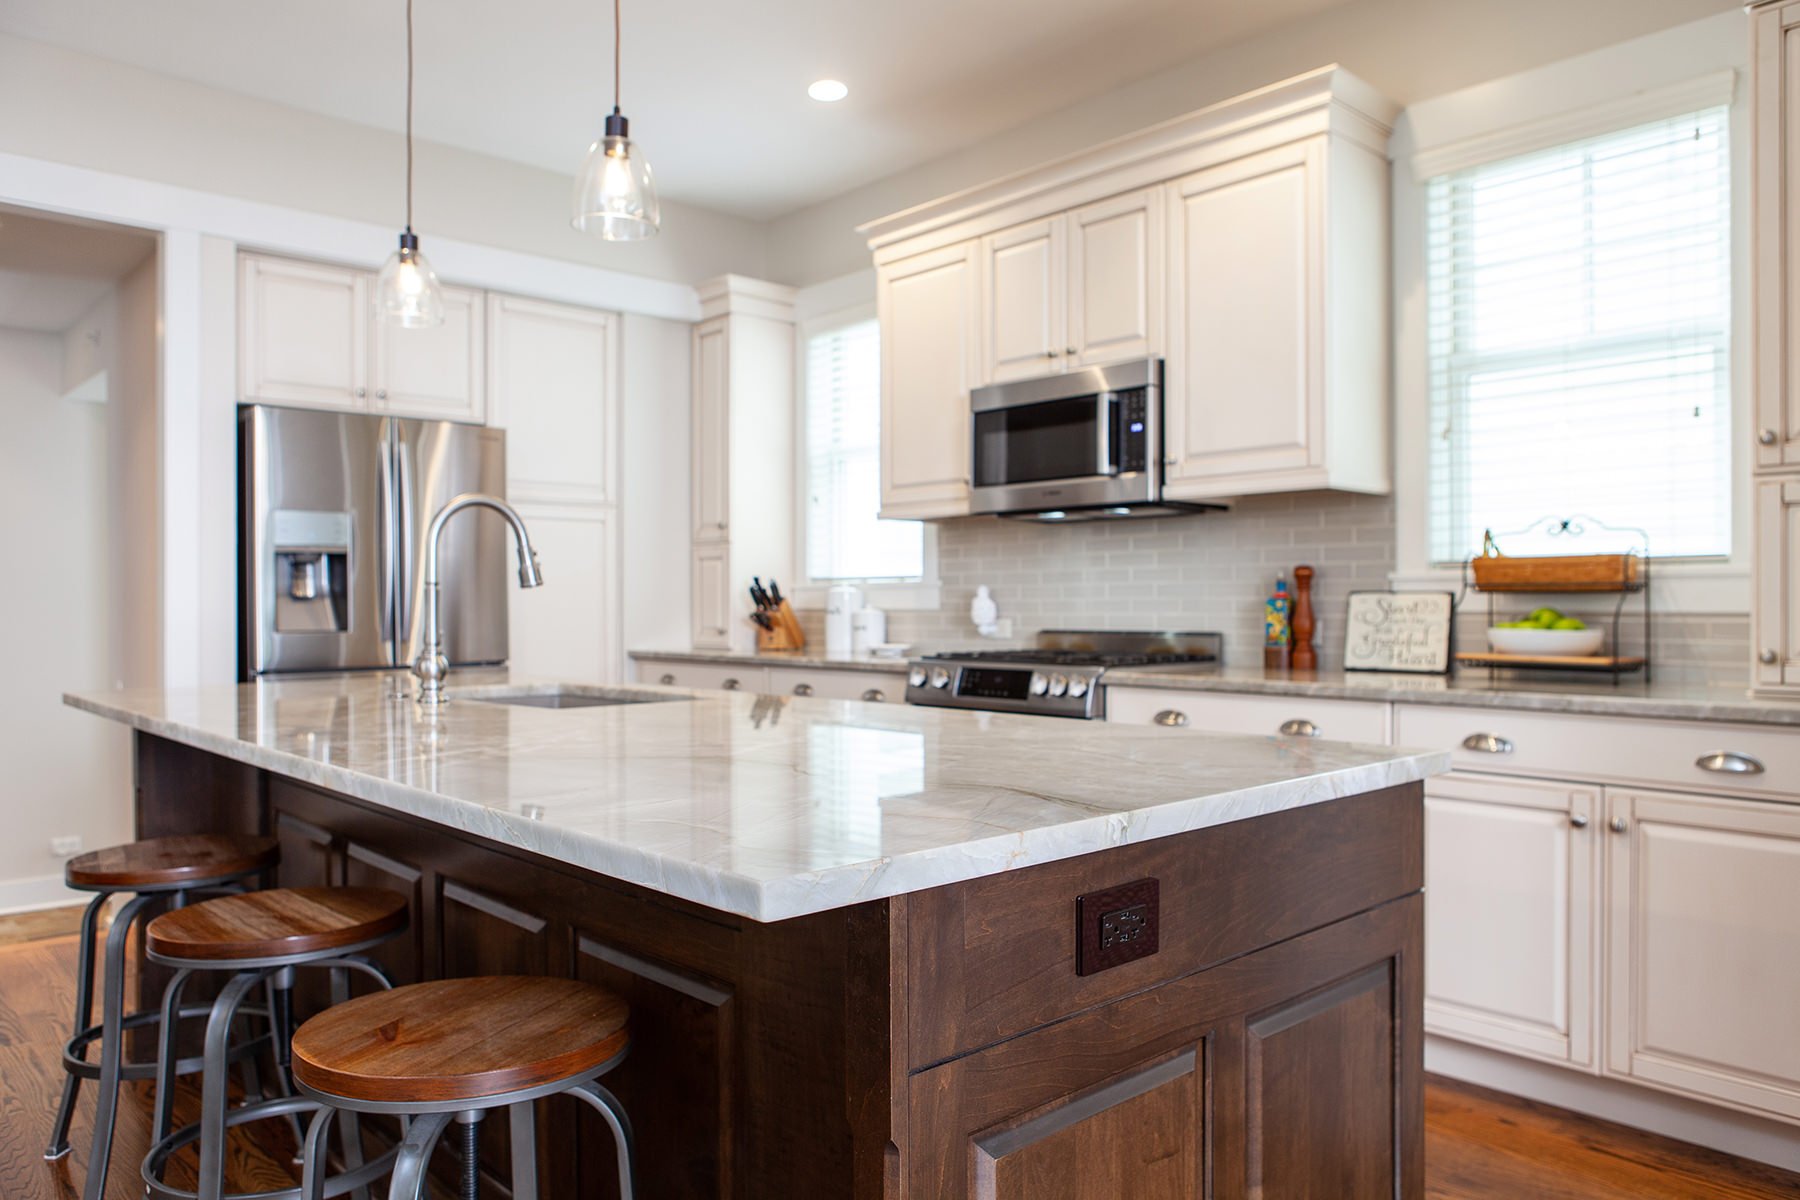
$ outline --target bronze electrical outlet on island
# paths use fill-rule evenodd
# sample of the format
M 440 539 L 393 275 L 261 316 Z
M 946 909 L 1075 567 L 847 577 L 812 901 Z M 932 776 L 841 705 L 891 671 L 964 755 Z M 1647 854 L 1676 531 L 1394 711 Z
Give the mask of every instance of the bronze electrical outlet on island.
M 1076 966 L 1078 976 L 1086 976 L 1157 953 L 1159 941 L 1159 881 L 1148 877 L 1097 893 L 1086 894 L 1077 898 Z

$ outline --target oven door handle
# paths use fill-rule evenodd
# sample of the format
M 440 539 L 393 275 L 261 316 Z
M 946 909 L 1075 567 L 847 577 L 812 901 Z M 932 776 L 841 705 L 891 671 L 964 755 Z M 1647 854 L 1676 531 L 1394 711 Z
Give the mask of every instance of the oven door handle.
M 1115 476 L 1120 472 L 1116 453 L 1117 433 L 1117 394 L 1113 392 L 1100 392 L 1095 395 L 1096 409 L 1096 475 Z

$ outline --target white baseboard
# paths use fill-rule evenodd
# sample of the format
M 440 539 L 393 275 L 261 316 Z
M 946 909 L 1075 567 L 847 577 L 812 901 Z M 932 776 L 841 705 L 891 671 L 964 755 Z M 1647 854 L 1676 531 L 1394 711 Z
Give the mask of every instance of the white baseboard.
M 63 875 L 59 874 L 0 881 L 0 915 L 88 903 L 92 896 L 68 889 L 64 884 Z
M 1425 1066 L 1428 1071 L 1654 1133 L 1800 1172 L 1800 1130 L 1786 1123 L 1765 1119 L 1663 1093 L 1625 1081 L 1595 1076 L 1438 1037 L 1426 1037 Z

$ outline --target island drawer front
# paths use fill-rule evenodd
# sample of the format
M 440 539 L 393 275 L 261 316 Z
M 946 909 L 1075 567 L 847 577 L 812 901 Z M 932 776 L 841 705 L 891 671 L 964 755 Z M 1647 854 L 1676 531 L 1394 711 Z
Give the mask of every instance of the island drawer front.
M 1145 988 L 1149 988 L 1417 891 L 1423 886 L 1423 787 L 1415 783 L 941 887 L 907 896 L 908 1065 L 919 1070 Z M 1149 877 L 1159 881 L 1160 935 L 1157 953 L 1085 977 L 1076 974 L 1076 898 Z
M 1107 688 L 1106 711 L 1108 721 L 1132 724 L 1156 724 L 1161 713 L 1178 713 L 1186 718 L 1184 727 L 1204 731 L 1276 736 L 1291 722 L 1307 722 L 1318 737 L 1339 741 L 1388 744 L 1389 705 L 1382 702 L 1118 687 Z
M 1726 723 L 1656 720 L 1487 709 L 1400 705 L 1396 717 L 1396 742 L 1399 746 L 1451 750 L 1457 770 L 1610 781 L 1638 781 L 1668 787 L 1789 799 L 1800 797 L 1800 730 Z

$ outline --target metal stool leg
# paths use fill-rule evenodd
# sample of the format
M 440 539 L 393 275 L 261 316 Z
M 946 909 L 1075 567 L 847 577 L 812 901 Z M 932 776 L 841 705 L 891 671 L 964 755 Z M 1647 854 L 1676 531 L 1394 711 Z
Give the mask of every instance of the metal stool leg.
M 152 1146 L 163 1139 L 171 1128 L 178 1059 L 179 1016 L 183 991 L 193 972 L 189 968 L 176 971 L 165 988 L 160 1022 L 154 1114 L 151 1138 Z
M 414 1118 L 395 1160 L 389 1191 L 389 1200 L 420 1200 L 424 1195 L 425 1171 L 433 1148 L 452 1118 L 451 1113 L 437 1113 Z
M 364 1152 L 359 1115 L 351 1110 L 340 1110 L 338 1126 L 346 1172 L 353 1172 L 364 1164 Z M 342 966 L 332 966 L 329 971 L 331 1003 L 334 1007 L 350 1000 L 349 970 Z M 366 1186 L 352 1191 L 353 1200 L 370 1200 L 370 1192 Z M 313 1200 L 303 1193 L 303 1200 Z
M 199 1135 L 198 1200 L 220 1200 L 223 1194 L 225 1145 L 228 1133 L 226 1124 L 228 1059 L 230 1032 L 238 1008 L 269 972 L 262 970 L 250 970 L 235 975 L 222 990 L 213 1007 L 206 1030 L 202 1084 L 202 1110 Z M 85 1200 L 102 1200 L 98 1193 Z
M 81 924 L 74 1022 L 71 1032 L 71 1039 L 78 1037 L 91 1024 L 94 975 L 95 941 L 99 913 L 112 893 L 100 893 L 95 896 L 84 912 Z M 81 1080 L 81 1076 L 67 1071 L 60 1102 L 45 1159 L 53 1161 L 67 1155 L 71 1148 L 67 1137 Z
M 577 1095 L 597 1110 L 610 1127 L 617 1147 L 621 1200 L 632 1200 L 634 1173 L 634 1140 L 629 1119 L 622 1105 L 610 1091 L 596 1081 L 590 1080 L 568 1089 L 570 1093 Z
M 101 1043 L 101 1073 L 97 1098 L 93 1143 L 83 1195 L 85 1200 L 103 1200 L 114 1130 L 123 1056 L 124 978 L 125 951 L 130 932 L 144 910 L 161 899 L 160 894 L 136 895 L 116 917 L 107 934 L 103 982 L 103 1029 Z
M 328 1173 L 327 1148 L 328 1136 L 334 1117 L 340 1113 L 345 1117 L 352 1116 L 347 1111 L 321 1107 L 312 1117 L 302 1149 L 303 1169 L 299 1200 L 323 1200 L 325 1180 Z
M 538 1200 L 537 1180 L 535 1102 L 529 1100 L 509 1105 L 512 1167 L 512 1200 Z

